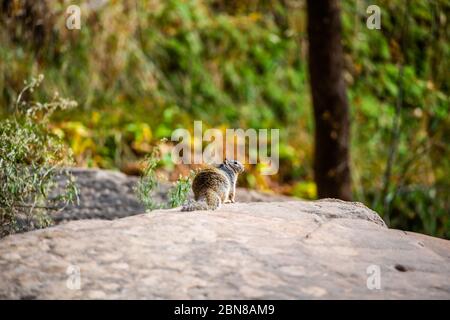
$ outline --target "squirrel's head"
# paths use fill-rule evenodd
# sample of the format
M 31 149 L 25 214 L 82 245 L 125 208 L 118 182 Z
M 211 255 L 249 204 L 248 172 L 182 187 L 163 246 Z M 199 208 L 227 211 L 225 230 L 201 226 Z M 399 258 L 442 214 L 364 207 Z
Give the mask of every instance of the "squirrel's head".
M 244 172 L 244 168 L 243 164 L 236 160 L 231 160 L 225 159 L 223 163 L 223 165 L 228 167 L 236 173 L 239 174 L 243 172 Z

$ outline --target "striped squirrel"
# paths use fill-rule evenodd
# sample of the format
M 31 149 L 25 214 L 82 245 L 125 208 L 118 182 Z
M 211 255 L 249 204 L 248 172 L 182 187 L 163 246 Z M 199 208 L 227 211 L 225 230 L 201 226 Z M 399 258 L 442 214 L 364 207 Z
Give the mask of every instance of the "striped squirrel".
M 238 161 L 225 159 L 224 162 L 217 167 L 208 167 L 198 172 L 194 178 L 192 185 L 195 201 L 191 201 L 187 203 L 182 207 L 181 211 L 208 210 L 214 210 L 219 208 L 222 203 L 234 203 L 235 201 L 236 183 L 238 175 L 244 171 L 244 166 Z

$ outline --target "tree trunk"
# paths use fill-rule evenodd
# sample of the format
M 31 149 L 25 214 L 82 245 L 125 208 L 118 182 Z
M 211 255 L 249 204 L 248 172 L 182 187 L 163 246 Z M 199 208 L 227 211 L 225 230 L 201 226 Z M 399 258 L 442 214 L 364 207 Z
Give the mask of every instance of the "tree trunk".
M 346 200 L 351 200 L 351 181 L 349 163 L 349 110 L 345 84 L 342 73 L 343 69 L 343 52 L 341 42 L 341 32 L 340 9 L 338 0 L 308 0 L 308 27 L 309 49 L 309 71 L 315 122 L 315 150 L 314 169 L 315 179 L 318 189 L 318 198 L 331 197 Z

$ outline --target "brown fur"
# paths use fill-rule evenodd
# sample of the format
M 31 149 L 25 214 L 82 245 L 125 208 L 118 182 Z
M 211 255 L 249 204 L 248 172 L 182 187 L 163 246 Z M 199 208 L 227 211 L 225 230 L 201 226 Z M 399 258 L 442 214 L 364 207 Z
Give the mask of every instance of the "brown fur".
M 202 170 L 196 175 L 193 181 L 192 186 L 195 202 L 188 203 L 183 206 L 182 211 L 207 210 L 214 210 L 220 207 L 222 203 L 234 202 L 236 180 L 239 173 L 243 172 L 243 166 L 239 162 L 232 160 L 231 161 L 225 160 L 223 164 L 217 168 L 215 167 L 209 167 Z

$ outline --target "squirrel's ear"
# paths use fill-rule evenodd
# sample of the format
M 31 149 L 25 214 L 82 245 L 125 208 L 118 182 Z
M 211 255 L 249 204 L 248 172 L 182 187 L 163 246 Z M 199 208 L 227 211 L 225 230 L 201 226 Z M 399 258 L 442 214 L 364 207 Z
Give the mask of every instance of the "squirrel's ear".
M 228 160 L 229 159 L 225 158 L 223 163 L 226 164 L 228 164 Z

